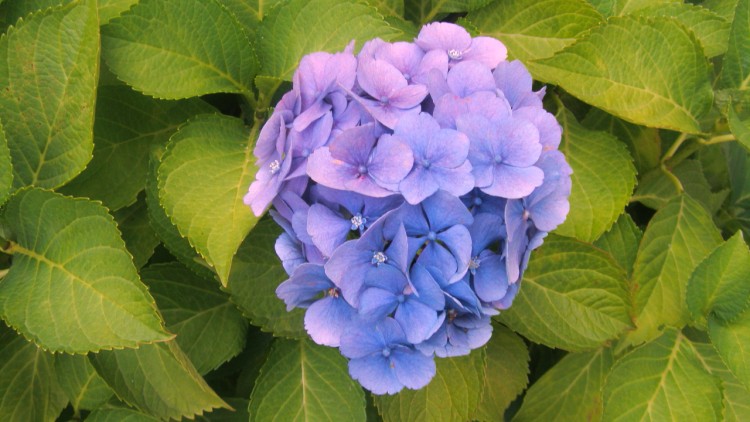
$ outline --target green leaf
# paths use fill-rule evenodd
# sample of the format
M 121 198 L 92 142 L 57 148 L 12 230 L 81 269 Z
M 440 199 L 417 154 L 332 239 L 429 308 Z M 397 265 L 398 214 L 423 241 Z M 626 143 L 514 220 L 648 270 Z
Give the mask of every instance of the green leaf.
M 683 0 L 587 0 L 606 17 L 615 16 L 622 16 L 656 4 L 661 4 L 678 3 Z
M 750 151 L 750 90 L 746 91 L 740 91 L 740 93 L 744 94 L 744 97 L 734 98 L 727 108 L 727 118 L 730 129 L 736 139 L 746 150 Z
M 550 236 L 542 247 L 534 252 L 522 281 L 518 296 L 509 310 L 502 312 L 498 318 L 511 329 L 532 341 L 552 347 L 573 351 L 583 351 L 598 348 L 606 341 L 616 337 L 631 324 L 628 311 L 625 273 L 608 254 L 588 244 L 567 238 Z
M 20 190 L 8 202 L 4 215 L 9 227 L 18 235 L 10 249 L 13 254 L 13 262 L 9 272 L 0 283 L 0 310 L 5 320 L 12 326 L 45 349 L 73 353 L 82 353 L 112 348 L 135 347 L 142 343 L 167 340 L 173 336 L 164 330 L 152 298 L 140 280 L 113 219 L 103 207 L 88 200 L 71 198 L 36 188 Z
M 693 345 L 706 370 L 718 377 L 721 381 L 722 391 L 723 395 L 724 421 L 729 422 L 737 422 L 750 420 L 750 393 L 727 368 L 712 345 L 697 343 Z
M 120 230 L 127 249 L 133 257 L 134 265 L 139 269 L 146 264 L 153 254 L 155 249 L 160 242 L 154 231 L 149 223 L 146 205 L 144 196 L 134 204 L 126 208 L 119 210 L 113 214 Z
M 691 4 L 675 3 L 663 3 L 640 9 L 633 15 L 644 16 L 671 18 L 675 19 L 693 32 L 700 42 L 707 57 L 714 57 L 725 53 L 727 49 L 730 25 L 726 20 L 709 10 L 702 7 Z
M 63 7 L 48 9 L 21 21 L 0 39 L 0 78 L 4 87 L 0 92 L 0 117 L 4 125 L 14 169 L 14 187 L 30 185 L 52 188 L 62 185 L 81 172 L 92 156 L 94 109 L 99 61 L 99 29 L 95 0 L 86 0 Z
M 229 300 L 229 296 L 219 290 L 216 282 L 199 277 L 178 263 L 167 263 L 148 266 L 141 274 L 144 281 L 153 295 L 169 330 L 177 334 L 176 339 L 181 348 L 190 359 L 199 373 L 204 374 L 217 367 L 239 353 L 244 348 L 247 331 L 247 322 L 233 304 Z
M 719 88 L 736 88 L 745 89 L 750 87 L 750 0 L 739 0 L 736 6 L 734 18 L 730 31 L 728 50 L 723 60 L 720 77 L 718 85 Z
M 97 409 L 87 416 L 85 420 L 88 422 L 157 422 L 161 420 L 158 418 L 142 413 L 137 410 L 123 406 L 114 406 L 108 405 Z
M 149 170 L 146 185 L 146 199 L 149 222 L 151 226 L 168 251 L 193 272 L 205 278 L 212 278 L 215 274 L 205 261 L 179 232 L 177 228 L 169 218 L 160 203 L 158 196 L 158 181 L 156 176 L 162 151 L 157 149 L 152 152 L 149 162 Z
M 551 58 L 530 62 L 529 66 L 533 74 L 539 79 L 559 85 L 573 95 L 588 103 L 633 123 L 693 133 L 700 132 L 699 118 L 709 110 L 712 104 L 713 93 L 709 80 L 709 64 L 695 38 L 680 24 L 671 20 L 653 20 L 641 17 L 610 18 L 606 24 L 590 31 L 585 38 L 559 52 Z
M 604 412 L 603 419 L 609 421 L 660 421 L 667 420 L 700 422 L 704 421 L 721 420 L 722 398 L 718 381 L 704 369 L 690 341 L 675 329 L 669 329 L 661 337 L 634 350 L 617 361 L 607 378 L 603 391 L 604 401 Z
M 348 374 L 347 361 L 336 349 L 317 345 L 306 339 L 301 341 L 279 340 L 275 341 L 271 352 L 257 380 L 250 399 L 250 421 L 282 420 L 291 421 L 325 420 L 330 421 L 365 421 L 365 403 L 364 392 Z
M 662 153 L 661 148 L 661 141 L 658 129 L 635 125 L 618 118 L 601 110 L 593 107 L 581 123 L 589 129 L 609 132 L 627 145 L 634 160 L 635 167 L 640 175 L 649 170 L 659 166 Z
M 100 25 L 104 25 L 113 19 L 120 16 L 123 13 L 139 2 L 139 0 L 98 0 L 99 6 L 99 13 Z
M 450 13 L 458 13 L 476 10 L 492 2 L 494 0 L 409 0 L 405 2 L 405 14 L 408 19 L 418 23 L 425 24 L 430 22 L 443 15 Z
M 115 394 L 112 390 L 100 376 L 96 372 L 86 356 L 76 355 L 60 354 L 55 357 L 55 369 L 60 386 L 67 396 L 71 404 L 75 410 L 87 409 L 89 410 L 97 408 L 109 400 Z
M 629 214 L 624 213 L 617 221 L 608 232 L 605 233 L 594 242 L 594 245 L 609 253 L 626 273 L 629 278 L 631 276 L 638 249 L 643 233 L 635 224 Z
M 529 352 L 523 340 L 517 335 L 502 325 L 494 324 L 492 336 L 485 349 L 486 353 L 485 379 L 480 402 L 475 419 L 481 421 L 496 421 L 503 420 L 505 411 L 513 400 L 525 389 L 528 383 L 529 363 Z
M 437 372 L 435 376 L 428 385 L 419 390 L 411 390 L 405 389 L 395 395 L 374 396 L 374 401 L 385 422 L 407 421 L 414 422 L 428 421 L 433 422 L 472 420 L 479 402 L 484 382 L 485 353 L 483 349 L 473 351 L 470 355 L 457 357 L 436 359 Z
M 564 223 L 556 229 L 556 233 L 589 242 L 593 241 L 610 228 L 623 212 L 633 191 L 636 181 L 636 172 L 630 155 L 623 144 L 606 132 L 588 130 L 581 126 L 569 111 L 561 110 L 557 117 L 563 127 L 563 138 L 560 147 L 572 169 L 572 188 L 570 198 L 570 211 Z
M 745 311 L 730 322 L 723 321 L 718 317 L 713 315 L 709 315 L 708 320 L 708 330 L 711 341 L 722 360 L 735 377 L 750 391 L 750 346 L 750 310 L 746 309 Z
M 264 333 L 257 327 L 251 325 L 247 337 L 247 344 L 241 355 L 234 360 L 239 363 L 241 370 L 237 378 L 235 395 L 241 397 L 249 397 L 253 389 L 261 368 L 266 361 L 271 349 L 274 337 L 266 333 Z
M 195 417 L 196 422 L 246 422 L 250 420 L 250 415 L 248 410 L 249 404 L 249 400 L 245 398 L 225 398 L 225 401 L 234 409 L 216 409 L 202 416 Z
M 4 204 L 11 192 L 13 181 L 13 170 L 10 152 L 2 123 L 0 123 L 0 204 Z
M 494 3 L 484 8 L 468 14 L 467 19 L 478 28 L 482 34 L 494 37 L 500 40 L 506 45 L 510 56 L 524 61 L 549 57 L 555 53 L 572 44 L 588 30 L 603 23 L 602 16 L 592 7 L 583 0 L 508 0 Z
M 129 349 L 105 351 L 89 355 L 91 362 L 98 373 L 115 392 L 120 399 L 144 412 L 162 419 L 187 417 L 191 419 L 194 415 L 198 415 L 215 408 L 228 407 L 226 403 L 216 395 L 200 376 L 188 358 L 174 341 L 144 345 L 136 349 Z
M 385 16 L 403 17 L 405 12 L 404 0 L 367 0 L 367 3 L 377 8 L 379 12 Z
M 706 8 L 710 10 L 723 18 L 729 22 L 733 20 L 736 7 L 738 0 L 705 0 L 700 3 L 702 7 Z
M 738 144 L 729 144 L 725 146 L 724 151 L 729 171 L 729 177 L 731 189 L 731 195 L 725 210 L 728 215 L 728 220 L 723 228 L 731 233 L 737 230 L 742 230 L 747 240 L 750 235 L 750 154 Z
M 240 119 L 219 115 L 203 115 L 194 119 L 182 127 L 172 137 L 158 169 L 159 195 L 163 207 L 181 233 L 217 272 L 222 283 L 226 286 L 233 257 L 245 237 L 258 220 L 242 199 L 255 175 L 255 166 L 251 147 L 255 140 L 256 131 L 250 131 Z
M 220 0 L 220 3 L 224 5 L 237 19 L 244 29 L 250 40 L 254 40 L 257 29 L 267 13 L 279 4 L 283 3 L 286 0 Z
M 750 302 L 750 251 L 742 236 L 740 231 L 731 238 L 715 249 L 700 263 L 691 276 L 688 283 L 686 296 L 688 308 L 693 318 L 704 317 L 710 314 L 726 321 L 733 319 L 747 308 Z
M 686 193 L 699 202 L 709 213 L 714 214 L 721 206 L 729 193 L 728 189 L 714 193 L 704 173 L 701 161 L 689 158 L 670 170 L 679 179 Z M 661 169 L 657 168 L 644 175 L 641 180 L 631 200 L 638 201 L 651 208 L 657 210 L 662 208 L 671 200 L 680 195 L 674 183 Z
M 289 278 L 275 253 L 274 245 L 282 230 L 271 218 L 261 219 L 240 247 L 234 260 L 230 274 L 228 287 L 232 300 L 250 320 L 252 324 L 260 327 L 265 331 L 269 331 L 278 336 L 297 338 L 307 337 L 303 325 L 304 309 L 297 309 L 287 312 L 283 301 L 277 297 L 275 291 L 279 284 Z
M 597 421 L 601 419 L 602 409 L 602 401 L 601 390 L 614 361 L 612 350 L 608 348 L 603 348 L 590 352 L 566 355 L 529 388 L 524 398 L 521 408 L 514 418 L 513 422 L 532 421 L 571 421 L 578 420 Z
M 360 46 L 369 39 L 379 37 L 387 41 L 399 33 L 387 24 L 374 8 L 364 4 L 339 0 L 291 0 L 273 9 L 262 22 L 257 37 L 258 54 L 262 65 L 261 75 L 279 77 L 284 80 L 291 80 L 294 71 L 303 55 L 317 51 L 342 51 L 351 40 L 355 40 Z
M 59 191 L 66 194 L 100 200 L 113 211 L 134 203 L 139 192 L 144 189 L 148 170 L 149 149 L 159 146 L 163 146 L 180 125 L 196 114 L 209 113 L 215 110 L 203 101 L 196 99 L 177 101 L 160 101 L 142 95 L 124 86 L 105 86 L 99 88 L 96 109 L 96 121 L 94 127 L 95 144 L 92 160 L 84 171 Z
M 672 200 L 654 215 L 645 231 L 636 259 L 632 279 L 632 290 L 634 305 L 634 314 L 637 328 L 628 334 L 625 344 L 638 344 L 658 337 L 662 326 L 681 327 L 690 319 L 685 301 L 688 279 L 696 267 L 721 241 L 721 237 L 711 218 L 702 206 L 688 196 L 684 195 Z
M 54 370 L 54 357 L 15 333 L 0 322 L 0 420 L 9 421 L 51 421 L 55 420 L 67 404 L 67 398 L 57 382 Z
M 137 5 L 121 16 L 102 28 L 103 57 L 110 68 L 119 78 L 139 91 L 158 98 L 174 99 L 191 97 L 219 92 L 252 94 L 252 82 L 258 67 L 258 61 L 252 46 L 235 17 L 215 0 L 208 0 L 196 2 L 148 0 L 141 0 Z

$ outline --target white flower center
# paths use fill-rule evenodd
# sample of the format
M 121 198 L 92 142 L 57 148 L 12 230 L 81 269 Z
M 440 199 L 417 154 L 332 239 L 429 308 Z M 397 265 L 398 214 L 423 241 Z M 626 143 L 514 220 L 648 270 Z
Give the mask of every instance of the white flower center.
M 351 230 L 359 230 L 364 229 L 364 225 L 366 224 L 367 219 L 360 214 L 357 214 L 351 218 Z
M 471 273 L 475 275 L 476 271 L 480 266 L 481 261 L 479 257 L 477 256 L 476 256 L 471 258 L 468 267 Z
M 447 52 L 447 53 L 450 59 L 457 60 L 461 60 L 462 58 L 462 52 L 458 50 L 454 49 L 452 49 Z
M 377 266 L 384 263 L 388 260 L 388 257 L 382 252 L 374 252 L 372 260 L 372 264 Z
M 273 160 L 269 165 L 270 171 L 272 175 L 276 173 L 280 170 L 280 162 L 277 160 Z

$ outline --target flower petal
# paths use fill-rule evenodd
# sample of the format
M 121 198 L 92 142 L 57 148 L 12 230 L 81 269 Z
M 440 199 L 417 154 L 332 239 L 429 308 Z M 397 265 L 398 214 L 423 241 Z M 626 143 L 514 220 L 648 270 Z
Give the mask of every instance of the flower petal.
M 304 321 L 305 328 L 307 332 L 314 341 L 319 344 L 331 347 L 338 347 L 340 344 L 340 337 L 348 328 L 353 322 L 356 316 L 356 312 L 343 298 L 339 297 L 328 296 L 311 304 L 305 314 Z

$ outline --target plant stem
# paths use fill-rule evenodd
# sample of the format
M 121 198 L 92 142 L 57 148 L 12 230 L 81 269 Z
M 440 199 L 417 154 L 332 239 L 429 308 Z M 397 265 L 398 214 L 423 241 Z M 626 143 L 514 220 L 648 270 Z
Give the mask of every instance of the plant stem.
M 681 182 L 671 171 L 666 164 L 676 153 L 679 149 L 682 144 L 687 140 L 689 135 L 686 133 L 681 133 L 662 158 L 660 164 L 660 168 L 664 174 L 668 177 L 675 187 L 679 193 L 684 193 L 684 188 Z
M 715 136 L 706 140 L 698 138 L 699 143 L 702 145 L 712 145 L 722 143 L 731 142 L 737 140 L 733 134 L 726 134 L 722 135 Z

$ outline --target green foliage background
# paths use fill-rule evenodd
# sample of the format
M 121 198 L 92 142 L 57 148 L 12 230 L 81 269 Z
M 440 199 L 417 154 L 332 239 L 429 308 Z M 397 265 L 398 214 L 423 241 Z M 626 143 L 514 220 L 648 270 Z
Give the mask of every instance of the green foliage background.
M 358 421 L 580 421 L 737 421 L 750 420 L 750 125 L 750 0 L 361 0 L 0 0 L 0 7 L 0 297 L 0 420 L 7 421 L 305 420 Z M 256 171 L 251 151 L 258 132 L 278 96 L 286 90 L 300 58 L 311 51 L 339 51 L 351 40 L 412 40 L 421 24 L 437 20 L 457 22 L 473 33 L 496 37 L 547 87 L 546 104 L 564 128 L 562 150 L 574 170 L 570 215 L 533 256 L 514 307 L 498 316 L 489 345 L 465 357 L 438 360 L 435 380 L 422 390 L 374 398 L 349 378 L 345 358 L 306 339 L 300 310 L 288 313 L 273 291 L 286 276 L 272 249 L 280 230 L 267 218 L 256 219 L 241 200 Z

